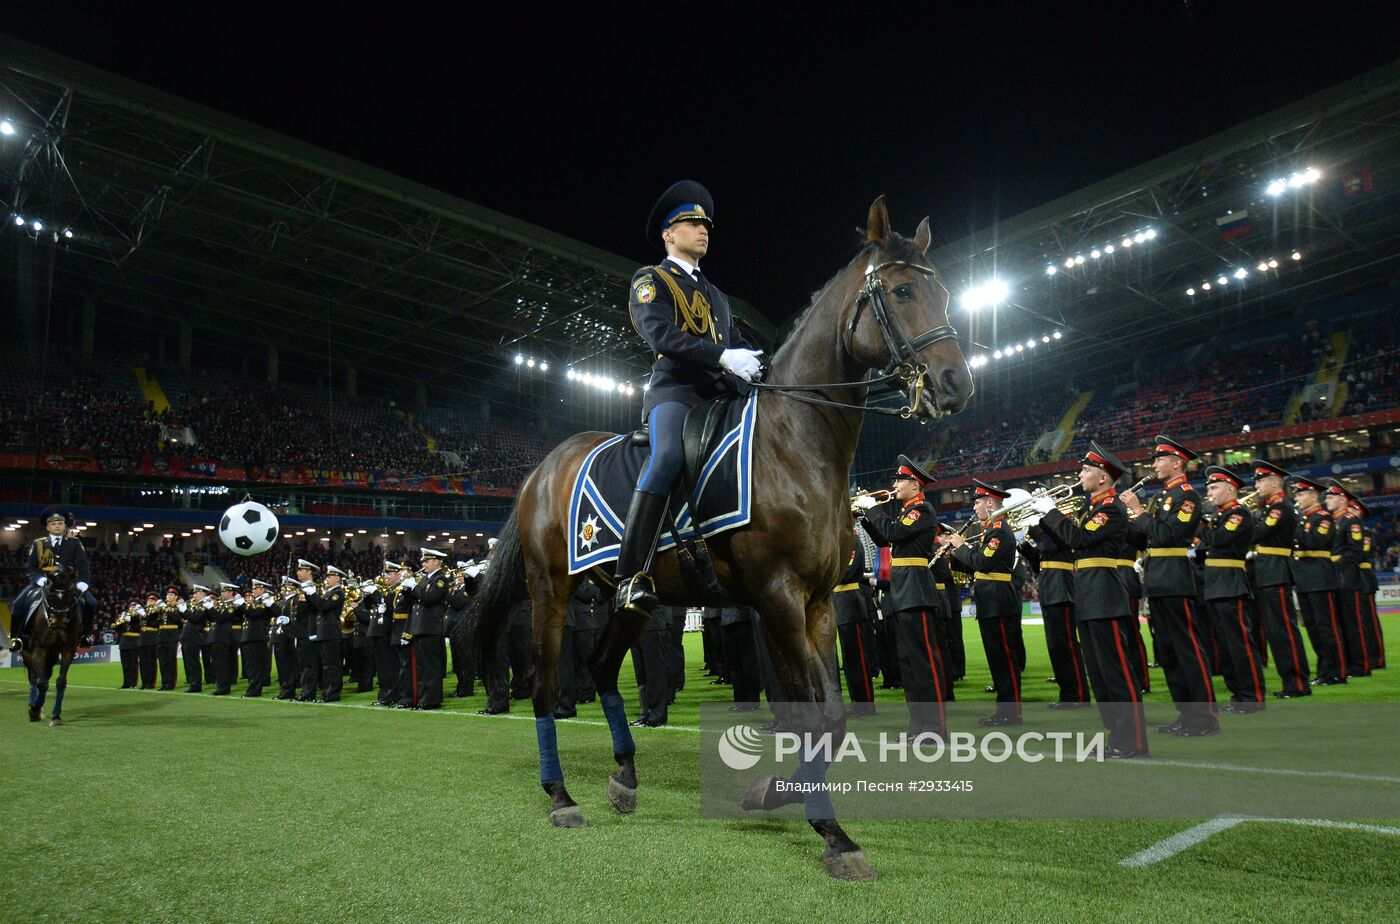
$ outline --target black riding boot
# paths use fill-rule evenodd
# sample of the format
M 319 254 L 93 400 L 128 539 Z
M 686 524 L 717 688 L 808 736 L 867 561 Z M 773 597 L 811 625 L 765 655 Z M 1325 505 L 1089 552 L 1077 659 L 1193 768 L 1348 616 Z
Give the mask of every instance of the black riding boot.
M 614 598 L 613 611 L 629 610 L 647 621 L 658 603 L 653 580 L 649 572 L 669 496 L 634 489 L 626 520 L 615 574 L 618 581 L 618 588 Z

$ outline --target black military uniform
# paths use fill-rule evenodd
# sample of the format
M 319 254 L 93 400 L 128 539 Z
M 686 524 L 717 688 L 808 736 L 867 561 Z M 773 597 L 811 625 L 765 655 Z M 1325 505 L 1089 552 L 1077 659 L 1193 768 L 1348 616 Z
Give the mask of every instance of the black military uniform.
M 328 703 L 340 701 L 343 681 L 341 653 L 341 616 L 345 601 L 345 587 L 339 582 L 344 580 L 345 572 L 333 565 L 326 565 L 325 587 L 318 588 L 310 582 L 302 587 L 314 622 L 313 638 L 320 672 L 321 700 Z M 303 680 L 303 697 L 307 697 L 307 683 Z M 334 585 L 330 583 L 331 576 L 338 579 Z
M 181 633 L 187 607 L 183 600 L 178 600 L 179 588 L 171 587 L 166 589 L 166 599 L 161 605 L 162 618 L 157 637 L 157 662 L 161 691 L 173 691 L 176 687 L 177 679 L 177 655 Z M 176 599 L 170 600 L 173 595 Z
M 241 592 L 241 588 L 235 588 L 234 605 L 232 611 L 233 617 L 229 623 L 230 641 L 226 655 L 229 662 L 229 674 L 234 684 L 241 678 L 246 679 L 246 672 L 242 668 L 242 659 L 240 649 L 247 601 Z
M 1253 579 L 1256 590 L 1256 611 L 1264 625 L 1265 634 L 1273 655 L 1273 661 L 1283 688 L 1272 695 L 1281 698 L 1292 698 L 1310 695 L 1308 658 L 1299 629 L 1293 597 L 1294 578 L 1292 563 L 1294 538 L 1298 519 L 1293 505 L 1281 490 L 1271 496 L 1262 498 L 1254 513 L 1253 536 Z M 1254 481 L 1273 476 L 1285 481 L 1290 477 L 1286 471 L 1264 460 L 1254 459 Z
M 475 568 L 475 561 L 457 562 L 457 577 L 450 588 L 447 598 L 446 630 L 452 670 L 456 682 L 452 696 L 457 697 L 468 697 L 474 695 L 476 666 L 469 647 L 459 628 L 466 620 L 466 612 L 476 578 L 466 573 Z
M 413 581 L 410 590 L 415 603 L 409 623 L 408 631 L 411 637 L 416 709 L 439 709 L 442 705 L 446 658 L 445 639 L 447 599 L 449 591 L 449 581 L 441 563 L 445 558 L 444 553 L 429 549 L 421 549 L 425 572 L 422 578 Z M 428 571 L 428 563 L 435 560 L 439 566 Z
M 159 640 L 160 628 L 164 621 L 159 593 L 152 591 L 146 595 L 139 648 L 139 657 L 141 689 L 156 690 Z
M 599 640 L 608 620 L 608 598 L 603 589 L 594 581 L 589 579 L 580 584 L 569 604 L 569 618 L 572 623 L 570 646 L 573 669 L 574 703 L 586 703 L 594 701 L 597 695 L 595 684 L 589 665 Z
M 291 700 L 297 698 L 301 672 L 297 649 L 297 627 L 298 621 L 304 631 L 307 606 L 299 598 L 300 590 L 299 583 L 289 576 L 283 578 L 280 590 L 279 614 L 274 618 L 270 632 L 273 656 L 278 676 L 278 692 L 275 698 L 281 700 Z
M 763 682 L 755 611 L 748 607 L 722 607 L 717 614 L 723 641 L 724 659 L 728 678 L 732 686 L 733 711 L 748 711 L 756 709 L 761 697 Z
M 1255 642 L 1256 634 L 1253 627 L 1253 593 L 1247 578 L 1245 557 L 1253 545 L 1253 515 L 1235 497 L 1218 506 L 1216 513 L 1206 520 L 1203 545 L 1207 553 L 1204 563 L 1204 594 L 1217 630 L 1225 648 L 1223 655 L 1230 665 L 1227 676 L 1231 679 L 1232 701 L 1226 710 L 1237 713 L 1252 713 L 1263 709 L 1265 694 L 1263 664 Z M 1240 489 L 1244 481 L 1224 467 L 1211 466 L 1206 469 L 1207 484 L 1220 483 Z
M 994 714 L 978 721 L 982 725 L 1001 726 L 1022 723 L 1021 673 L 1026 662 L 1021 626 L 1021 600 L 1012 587 L 1012 571 L 1016 557 L 1016 541 L 1014 533 L 1000 513 L 983 520 L 981 536 L 953 550 L 953 567 L 973 576 L 973 595 L 978 625 L 996 693 L 997 708 Z M 1010 495 L 1000 488 L 974 479 L 974 496 L 986 496 L 999 504 Z
M 373 616 L 367 631 L 375 661 L 375 671 L 378 687 L 375 705 L 393 707 L 398 701 L 398 662 L 397 649 L 390 644 L 390 636 L 394 631 L 393 604 L 399 593 L 398 583 L 400 566 L 398 562 L 386 561 L 384 567 L 385 577 L 388 582 L 384 590 L 373 595 L 375 600 Z M 407 631 L 405 622 L 402 631 Z
M 945 685 L 945 663 L 937 640 L 936 613 L 947 604 L 929 568 L 938 528 L 937 514 L 922 492 L 935 480 L 904 455 L 899 455 L 894 480 L 912 480 L 919 491 L 903 503 L 894 498 L 863 511 L 863 525 L 876 544 L 890 546 L 890 604 L 898 634 L 897 643 L 901 677 L 910 713 L 909 735 L 931 733 L 946 737 Z
M 1320 500 L 1325 488 L 1319 484 L 1294 476 L 1295 489 L 1299 491 L 1313 491 L 1318 494 L 1319 502 L 1301 511 L 1295 535 L 1295 554 L 1293 567 L 1302 619 L 1316 656 L 1316 675 L 1311 684 L 1320 686 L 1346 683 L 1346 662 L 1335 594 L 1337 587 L 1336 571 L 1331 559 L 1335 524 Z
M 866 574 L 868 569 L 865 557 L 865 548 L 859 537 L 860 525 L 853 528 L 856 540 L 850 554 L 847 568 L 833 592 L 833 602 L 838 639 L 840 643 L 848 699 L 852 706 L 851 715 L 869 715 L 875 713 L 873 679 L 875 665 L 873 659 L 873 637 L 868 634 L 867 628 L 871 619 L 867 597 L 872 593 Z
M 115 620 L 114 626 L 120 630 L 118 646 L 123 678 L 121 689 L 135 689 L 139 683 L 139 651 L 142 623 L 144 612 L 139 599 L 133 598 L 129 603 L 128 609 Z
M 1335 480 L 1330 480 L 1327 494 L 1341 498 L 1345 505 L 1339 514 L 1334 514 L 1335 527 L 1333 535 L 1332 559 L 1336 567 L 1338 586 L 1338 618 L 1342 629 L 1343 645 L 1347 659 L 1347 673 L 1349 677 L 1365 677 L 1370 675 L 1374 655 L 1371 651 L 1368 637 L 1369 607 L 1363 607 L 1362 599 L 1363 583 L 1359 567 L 1364 557 L 1364 525 L 1357 511 L 1355 498 L 1345 487 Z
M 1119 574 L 1119 563 L 1126 554 L 1127 517 L 1112 485 L 1126 468 L 1116 457 L 1092 440 L 1081 465 L 1106 472 L 1110 486 L 1090 497 L 1078 514 L 1072 517 L 1051 506 L 1040 519 L 1039 528 L 1055 537 L 1062 547 L 1074 551 L 1075 614 L 1090 682 L 1109 736 L 1108 758 L 1130 758 L 1148 753 L 1145 716 L 1136 668 L 1133 664 L 1132 638 L 1136 631 L 1136 616 L 1131 613 L 1129 593 Z
M 369 634 L 377 615 L 380 596 L 374 584 L 368 581 L 361 584 L 361 597 L 354 611 L 355 622 L 350 663 L 350 674 L 356 685 L 355 693 L 372 692 L 375 670 L 375 660 L 373 652 L 373 640 Z
M 18 644 L 12 644 L 12 650 L 22 650 L 23 642 L 28 640 L 30 614 L 41 598 L 42 589 L 52 573 L 62 566 L 72 569 L 76 577 L 75 584 L 80 595 L 85 627 L 89 625 L 96 611 L 96 601 L 88 587 L 92 579 L 89 560 L 81 540 L 64 535 L 46 535 L 36 539 L 30 544 L 25 570 L 30 583 L 18 593 L 11 605 L 11 635 L 18 639 Z M 62 521 L 66 527 L 73 523 L 72 515 L 53 507 L 44 510 L 43 517 L 46 527 L 52 521 Z
M 217 684 L 214 663 L 214 649 L 212 641 L 214 634 L 214 613 L 206 610 L 207 616 L 203 621 L 199 654 L 202 664 L 202 671 L 203 677 L 206 681 Z M 218 599 L 216 593 L 211 589 L 209 598 L 217 605 Z
M 412 672 L 412 649 L 409 625 L 413 610 L 414 598 L 404 582 L 411 577 L 412 566 L 405 561 L 400 568 L 401 580 L 393 586 L 389 607 L 390 627 L 389 643 L 394 652 L 398 669 L 392 689 L 394 696 L 391 707 L 407 709 L 415 705 L 416 682 Z M 381 690 L 381 696 L 387 695 Z
M 1369 625 L 1371 633 L 1371 650 L 1375 655 L 1373 669 L 1385 669 L 1387 665 L 1384 638 L 1376 604 L 1376 594 L 1380 590 L 1374 562 L 1376 543 L 1374 531 L 1369 528 L 1364 528 L 1363 558 L 1359 565 L 1363 584 L 1362 602 L 1369 614 Z M 1361 517 L 1366 517 L 1369 512 L 1365 505 L 1358 502 Z
M 666 653 L 667 635 L 673 620 L 685 618 L 685 607 L 658 606 L 631 650 L 634 672 L 638 687 L 639 715 L 630 724 L 634 726 L 654 727 L 667 724 L 672 687 L 670 675 L 671 660 Z
M 1132 662 L 1139 681 L 1139 688 L 1145 693 L 1151 693 L 1150 662 L 1141 627 L 1141 606 L 1143 595 L 1143 588 L 1136 551 L 1131 545 L 1124 543 L 1122 550 L 1124 555 L 1117 562 L 1117 572 L 1127 591 L 1129 598 L 1130 615 L 1132 620 L 1134 657 Z M 1154 651 L 1157 646 L 1154 635 Z M 1149 633 L 1153 629 L 1149 623 Z
M 187 606 L 179 634 L 180 650 L 183 663 L 187 688 L 186 693 L 201 693 L 204 676 L 201 664 L 201 652 L 204 646 L 204 637 L 209 615 L 208 611 L 203 605 L 203 601 L 210 599 L 210 589 L 202 585 L 196 584 L 191 587 L 191 600 Z
M 1025 550 L 1037 573 L 1037 589 L 1053 676 L 1059 688 L 1059 701 L 1049 705 L 1062 708 L 1076 707 L 1089 702 L 1089 687 L 1075 629 L 1074 550 L 1041 523 L 1028 528 Z M 1074 500 L 1081 511 L 1087 506 L 1087 498 L 1075 494 Z
M 1179 713 L 1178 720 L 1160 730 L 1192 736 L 1214 734 L 1220 729 L 1206 645 L 1210 642 L 1201 635 L 1210 628 L 1203 624 L 1197 601 L 1197 580 L 1189 553 L 1201 516 L 1201 498 L 1183 474 L 1164 484 L 1163 491 L 1148 504 L 1142 515 L 1130 519 L 1128 533 L 1131 546 L 1148 550 L 1144 576 L 1145 591 L 1149 599 L 1150 619 L 1157 623 L 1155 654 L 1165 673 L 1170 692 Z M 1190 463 L 1199 455 L 1167 437 L 1158 436 L 1153 456 L 1175 455 Z
M 948 536 L 955 531 L 941 521 L 935 543 L 935 558 L 932 567 L 936 590 L 942 593 L 947 601 L 945 606 L 938 610 L 936 623 L 943 662 L 946 668 L 944 680 L 946 701 L 955 701 L 954 684 L 966 675 L 966 658 L 963 634 L 962 604 L 959 586 L 954 577 L 948 552 L 938 554 Z M 881 665 L 882 673 L 888 669 L 883 659 Z
M 236 619 L 241 625 L 241 618 L 237 611 L 241 608 L 240 597 L 236 597 L 237 585 L 222 581 L 219 586 L 220 598 L 210 612 L 211 627 L 209 645 L 212 653 L 215 686 L 212 695 L 229 695 L 234 680 L 233 671 L 234 662 L 230 656 L 230 649 L 234 643 L 233 625 Z
M 272 622 L 280 616 L 280 607 L 272 593 L 272 586 L 264 581 L 253 579 L 244 616 L 244 626 L 240 639 L 243 662 L 248 679 L 248 688 L 242 696 L 252 698 L 261 697 L 262 690 L 270 681 L 269 645 Z
M 307 702 L 316 700 L 319 694 L 324 692 L 323 681 L 325 673 L 322 661 L 323 650 L 319 633 L 319 609 L 311 603 L 316 593 L 314 576 L 320 571 L 320 567 L 304 559 L 298 559 L 296 566 L 298 572 L 305 570 L 314 577 L 310 580 L 297 584 L 303 597 L 297 611 L 306 634 L 298 639 L 298 658 L 301 669 L 300 691 L 297 697 L 299 701 Z M 338 621 L 335 636 L 338 640 Z M 298 626 L 294 620 L 293 627 Z

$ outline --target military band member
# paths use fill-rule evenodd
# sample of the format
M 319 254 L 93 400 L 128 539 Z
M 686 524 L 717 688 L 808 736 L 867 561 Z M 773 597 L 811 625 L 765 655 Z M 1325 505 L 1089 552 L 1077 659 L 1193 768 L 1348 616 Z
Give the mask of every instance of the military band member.
M 209 618 L 209 611 L 212 600 L 210 589 L 202 584 L 192 584 L 191 597 L 180 631 L 180 647 L 188 693 L 201 693 L 204 676 L 201 661 L 206 626 Z
M 447 634 L 455 683 L 452 696 L 457 698 L 474 696 L 476 666 L 463 632 L 467 608 L 478 571 L 477 563 L 473 560 L 458 561 L 447 599 Z M 561 707 L 565 701 L 564 686 L 561 681 Z M 568 653 L 567 649 L 561 656 L 561 666 Z M 569 700 L 572 709 L 573 696 Z
M 1274 666 L 1280 678 L 1282 689 L 1272 693 L 1273 697 L 1286 699 L 1311 695 L 1308 658 L 1298 627 L 1298 620 L 1293 598 L 1294 579 L 1292 563 L 1294 538 L 1297 527 L 1297 512 L 1284 492 L 1284 482 L 1289 476 L 1286 471 L 1265 460 L 1254 459 L 1254 488 L 1260 501 L 1254 514 L 1253 539 L 1254 582 L 1256 589 L 1256 610 L 1264 625 L 1266 638 L 1272 651 Z
M 243 662 L 248 679 L 248 686 L 243 696 L 249 698 L 260 697 L 264 686 L 270 682 L 270 667 L 268 646 L 272 621 L 280 615 L 280 608 L 272 591 L 272 585 L 259 579 L 253 579 L 250 588 L 250 597 L 245 608 L 244 625 L 240 641 Z
M 96 601 L 89 588 L 92 577 L 88 557 L 80 539 L 67 536 L 68 526 L 73 520 L 72 515 L 55 507 L 48 507 L 42 514 L 47 534 L 33 541 L 30 545 L 26 562 L 26 575 L 31 584 L 22 589 L 11 604 L 11 637 L 9 646 L 12 651 L 20 652 L 29 637 L 29 616 L 42 598 L 42 590 L 48 583 L 52 574 L 61 566 L 73 569 L 77 578 L 75 586 L 80 596 L 85 628 L 96 614 Z
M 422 560 L 422 577 L 411 577 L 403 583 L 414 599 L 414 606 L 409 623 L 406 640 L 411 641 L 412 676 L 415 686 L 414 705 L 416 709 L 433 710 L 442 706 L 446 656 L 445 645 L 446 611 L 449 582 L 441 566 L 447 554 L 435 549 L 420 549 Z
M 1339 481 L 1330 480 L 1325 502 L 1335 521 L 1333 555 L 1338 577 L 1338 608 L 1347 660 L 1348 675 L 1352 677 L 1369 677 L 1377 654 L 1371 650 L 1369 626 L 1369 607 L 1363 604 L 1362 595 L 1364 588 L 1360 565 L 1364 558 L 1364 527 L 1359 511 L 1359 501 Z
M 1204 521 L 1203 544 L 1208 553 L 1204 562 L 1204 588 L 1206 601 L 1224 648 L 1221 656 L 1230 666 L 1227 676 L 1231 679 L 1232 700 L 1225 711 L 1248 715 L 1266 708 L 1263 663 L 1255 642 L 1257 635 L 1253 626 L 1253 593 L 1246 575 L 1246 557 L 1253 544 L 1253 517 L 1250 510 L 1239 504 L 1238 495 L 1244 481 L 1228 469 L 1210 465 L 1206 470 L 1206 491 L 1217 512 Z
M 1158 623 L 1155 654 L 1163 668 L 1178 715 L 1177 721 L 1156 730 L 1191 738 L 1219 733 L 1219 721 L 1204 632 L 1208 631 L 1197 602 L 1198 586 L 1190 552 L 1202 513 L 1200 497 L 1185 477 L 1186 464 L 1198 458 L 1198 454 L 1166 436 L 1157 436 L 1150 465 L 1163 488 L 1146 510 L 1132 491 L 1120 495 L 1130 517 L 1128 535 L 1131 546 L 1148 551 L 1143 584 L 1149 600 L 1150 618 Z
M 180 598 L 180 588 L 171 586 L 166 589 L 161 611 L 163 616 L 159 629 L 157 641 L 157 655 L 161 690 L 172 691 L 176 688 L 177 678 L 177 654 L 188 607 L 184 600 Z
M 718 614 L 727 676 L 732 685 L 732 705 L 729 711 L 752 711 L 757 709 L 762 693 L 763 682 L 757 634 L 759 630 L 755 612 L 751 607 L 721 607 Z
M 1145 714 L 1140 693 L 1140 680 L 1133 662 L 1132 638 L 1136 631 L 1136 616 L 1131 613 L 1129 594 L 1119 575 L 1119 564 L 1126 554 L 1128 525 L 1124 508 L 1116 499 L 1114 484 L 1126 468 L 1113 454 L 1092 441 L 1080 465 L 1079 484 L 1088 502 L 1077 516 L 1069 517 L 1048 498 L 1037 501 L 1036 510 L 1043 515 L 1038 527 L 1056 537 L 1064 547 L 1074 550 L 1075 613 L 1089 680 L 1103 720 L 1109 731 L 1109 746 L 1104 755 L 1110 759 L 1131 758 L 1148 754 Z
M 997 704 L 996 712 L 979 720 L 980 725 L 997 727 L 1022 724 L 1021 674 L 1025 664 L 1025 652 L 1021 626 L 1021 600 L 1012 587 L 1012 572 L 1016 558 L 1016 537 L 999 511 L 1009 492 L 974 478 L 974 513 L 981 522 L 982 534 L 972 542 L 954 534 L 948 539 L 953 546 L 953 568 L 971 574 L 977 622 L 993 680 Z
M 627 609 L 646 619 L 658 603 L 650 569 L 667 501 L 683 465 L 682 428 L 687 409 L 720 395 L 744 393 L 746 385 L 761 376 L 760 351 L 748 349 L 733 321 L 727 297 L 700 274 L 699 264 L 708 252 L 709 235 L 713 227 L 713 199 L 701 184 L 686 180 L 672 185 L 655 204 L 647 221 L 646 238 L 657 249 L 664 248 L 668 257 L 658 265 L 643 267 L 635 272 L 630 285 L 629 314 L 634 327 L 647 343 L 654 360 L 642 412 L 649 429 L 650 453 L 630 501 L 616 567 L 617 587 L 613 610 Z
M 1133 645 L 1135 654 L 1132 662 L 1140 683 L 1139 689 L 1144 693 L 1151 693 L 1150 667 L 1154 666 L 1149 658 L 1142 632 L 1140 615 L 1143 593 L 1141 574 L 1144 566 L 1137 556 L 1137 550 L 1125 543 L 1122 548 L 1123 557 L 1119 558 L 1117 572 L 1129 595 L 1129 605 L 1133 631 Z M 1157 644 L 1154 637 L 1154 652 Z
M 860 539 L 861 528 L 858 522 L 852 528 L 855 539 L 846 570 L 833 592 L 833 605 L 850 709 L 847 714 L 851 717 L 875 714 L 873 678 L 875 665 L 873 658 L 873 635 L 869 634 L 870 612 L 867 598 L 872 593 L 868 579 L 864 544 Z
M 318 598 L 315 577 L 321 571 L 319 566 L 305 559 L 298 559 L 295 572 L 302 601 L 298 609 L 299 618 L 304 618 L 307 635 L 298 642 L 299 660 L 302 670 L 298 700 L 305 702 L 317 700 L 319 693 L 324 693 L 323 680 L 324 676 L 322 639 L 319 633 L 319 607 L 311 601 Z M 337 618 L 334 638 L 338 643 L 339 627 Z M 338 659 L 335 670 L 339 671 Z
M 236 663 L 231 655 L 231 649 L 235 643 L 234 624 L 241 625 L 242 598 L 237 584 L 221 581 L 218 586 L 219 599 L 211 614 L 210 646 L 212 650 L 215 686 L 212 696 L 228 695 L 235 680 L 234 671 Z
M 400 693 L 398 685 L 399 673 L 398 648 L 391 644 L 391 636 L 402 630 L 394 628 L 394 605 L 402 590 L 399 584 L 401 577 L 401 566 L 398 562 L 385 561 L 382 582 L 385 588 L 383 592 L 376 595 L 373 620 L 367 632 L 375 659 L 378 690 L 375 705 L 391 707 L 397 703 Z
M 1373 669 L 1386 669 L 1386 654 L 1382 628 L 1376 604 L 1376 595 L 1379 589 L 1374 560 L 1376 548 L 1376 538 L 1373 530 L 1368 527 L 1364 531 L 1363 557 L 1359 566 L 1364 587 L 1361 601 L 1369 613 L 1369 621 L 1371 649 L 1375 656 L 1373 665 Z M 1364 519 L 1369 514 L 1369 510 L 1364 503 L 1357 501 L 1359 515 Z
M 1320 686 L 1346 683 L 1346 662 L 1336 598 L 1337 580 L 1335 568 L 1331 560 L 1334 528 L 1333 516 L 1322 506 L 1323 486 L 1308 479 L 1294 476 L 1295 500 L 1300 513 L 1295 540 L 1294 571 L 1301 615 L 1317 659 L 1316 672 L 1311 685 Z
M 274 618 L 271 632 L 272 650 L 278 676 L 279 688 L 275 700 L 291 700 L 297 698 L 301 672 L 297 648 L 299 623 L 304 632 L 306 607 L 301 595 L 299 582 L 291 576 L 284 576 L 281 583 L 278 615 Z
M 226 655 L 229 660 L 229 674 L 234 684 L 241 678 L 246 678 L 246 671 L 242 671 L 242 661 L 240 649 L 241 640 L 244 624 L 247 600 L 242 593 L 240 586 L 234 584 L 234 590 L 232 610 L 233 617 L 230 621 L 229 628 L 231 640 Z M 221 583 L 221 592 L 224 585 Z
M 1049 704 L 1050 708 L 1065 709 L 1078 708 L 1090 702 L 1089 688 L 1076 634 L 1074 550 L 1041 522 L 1028 528 L 1025 548 L 1038 573 L 1037 585 L 1047 646 L 1054 678 L 1059 688 L 1059 701 Z M 1079 507 L 1086 506 L 1085 497 L 1076 497 Z
M 144 690 L 156 690 L 158 650 L 158 638 L 163 619 L 159 592 L 152 590 L 146 594 L 143 610 L 141 633 L 139 647 L 140 688 Z
M 360 583 L 361 597 L 355 608 L 353 635 L 349 660 L 350 675 L 356 684 L 355 693 L 372 693 L 375 665 L 372 647 L 373 643 L 368 633 L 377 614 L 378 594 L 376 583 L 367 580 Z
M 121 689 L 136 689 L 139 682 L 139 652 L 142 624 L 145 612 L 138 598 L 133 598 L 129 601 L 128 608 L 117 618 L 114 625 L 120 632 L 118 646 L 123 678 Z
M 864 527 L 876 544 L 890 546 L 890 597 L 898 639 L 902 681 L 910 713 L 909 735 L 928 733 L 946 737 L 945 662 L 938 643 L 936 612 L 947 604 L 929 568 L 938 528 L 937 514 L 923 492 L 935 480 L 905 456 L 900 454 L 892 481 L 893 498 L 878 506 L 871 496 L 856 497 L 853 506 L 861 512 Z
M 211 611 L 203 622 L 201 632 L 202 636 L 199 651 L 202 664 L 202 674 L 205 681 L 216 684 L 216 675 L 214 665 L 214 651 L 212 640 L 214 633 L 214 615 Z M 209 589 L 210 598 L 216 605 L 219 599 L 215 589 Z
M 319 587 L 312 581 L 303 582 L 302 588 L 315 621 L 315 642 L 320 668 L 321 701 L 329 703 L 340 701 L 343 681 L 341 653 L 341 615 L 345 600 L 344 571 L 329 563 L 324 570 L 324 587 Z
M 395 653 L 397 669 L 394 691 L 396 697 L 392 704 L 392 708 L 407 709 L 415 705 L 416 681 L 412 673 L 412 649 L 409 628 L 414 602 L 413 596 L 405 582 L 413 578 L 414 570 L 412 564 L 406 559 L 400 566 L 400 579 L 396 585 L 390 608 L 390 629 L 389 642 Z

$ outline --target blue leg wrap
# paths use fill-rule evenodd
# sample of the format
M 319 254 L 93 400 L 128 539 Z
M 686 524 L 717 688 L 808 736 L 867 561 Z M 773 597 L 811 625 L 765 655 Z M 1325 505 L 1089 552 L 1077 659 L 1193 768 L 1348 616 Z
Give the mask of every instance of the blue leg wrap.
M 564 778 L 558 755 L 555 720 L 552 716 L 536 717 L 536 728 L 540 767 L 540 783 L 563 782 Z
M 627 721 L 624 703 L 620 693 L 615 691 L 601 694 L 600 702 L 612 735 L 614 753 L 635 753 L 635 745 Z
M 56 690 L 54 703 L 52 713 L 52 718 L 56 719 L 60 717 L 61 710 L 64 696 L 65 688 L 61 686 Z
M 836 817 L 830 794 L 824 787 L 827 779 L 827 764 L 825 760 L 808 761 L 804 760 L 790 778 L 789 782 L 796 784 L 807 784 L 801 792 L 805 790 L 804 801 L 805 816 L 809 820 L 832 819 Z

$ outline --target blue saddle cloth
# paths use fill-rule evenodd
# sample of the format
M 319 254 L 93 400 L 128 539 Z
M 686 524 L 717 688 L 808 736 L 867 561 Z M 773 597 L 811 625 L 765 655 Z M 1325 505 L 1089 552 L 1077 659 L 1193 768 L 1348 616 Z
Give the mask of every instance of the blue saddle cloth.
M 594 448 L 583 462 L 571 488 L 569 514 L 569 574 L 577 573 L 618 559 L 625 515 L 639 476 L 649 454 L 649 448 L 632 444 L 629 435 L 614 436 Z M 694 496 L 678 500 L 674 492 L 670 509 L 682 538 L 703 538 L 746 525 L 751 518 L 753 440 L 757 409 L 757 393 L 730 405 L 716 449 L 703 462 Z M 664 528 L 657 552 L 675 547 L 675 538 Z

